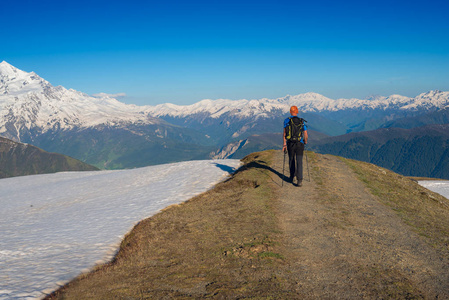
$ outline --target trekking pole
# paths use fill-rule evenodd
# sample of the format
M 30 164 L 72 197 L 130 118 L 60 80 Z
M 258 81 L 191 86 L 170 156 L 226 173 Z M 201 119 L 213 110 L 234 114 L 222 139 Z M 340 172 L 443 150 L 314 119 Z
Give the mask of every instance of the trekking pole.
M 283 165 L 283 169 L 282 176 L 283 174 L 282 181 L 281 187 L 282 186 L 283 188 L 283 184 L 285 180 L 285 174 L 284 176 L 285 166 L 285 161 L 286 153 L 287 152 L 283 151 L 284 153 Z
M 308 178 L 309 180 L 308 181 L 310 182 L 310 178 L 309 167 L 308 163 L 307 150 L 305 149 L 306 162 L 307 166 Z

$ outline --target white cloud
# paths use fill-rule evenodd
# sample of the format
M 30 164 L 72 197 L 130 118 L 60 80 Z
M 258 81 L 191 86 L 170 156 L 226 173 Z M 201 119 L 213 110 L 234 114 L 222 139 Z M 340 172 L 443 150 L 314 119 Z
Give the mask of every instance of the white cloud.
M 102 98 L 106 97 L 113 98 L 122 98 L 127 96 L 126 93 L 106 94 L 108 93 L 96 93 L 98 94 L 94 94 L 91 96 L 98 98 Z

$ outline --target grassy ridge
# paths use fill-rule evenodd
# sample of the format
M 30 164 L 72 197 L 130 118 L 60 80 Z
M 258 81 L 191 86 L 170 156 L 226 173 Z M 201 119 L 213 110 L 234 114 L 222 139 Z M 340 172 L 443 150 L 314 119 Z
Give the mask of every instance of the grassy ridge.
M 381 202 L 390 207 L 400 216 L 402 220 L 413 228 L 418 233 L 423 236 L 427 237 L 430 244 L 440 250 L 446 252 L 449 256 L 449 220 L 448 216 L 449 206 L 448 200 L 444 197 L 436 193 L 432 192 L 417 184 L 413 179 L 405 177 L 380 167 L 368 163 L 352 160 L 342 158 L 355 172 L 360 179 Z
M 262 168 L 269 165 L 272 158 L 273 151 L 251 154 L 245 161 L 246 163 L 231 179 L 219 184 L 212 190 L 202 194 L 180 205 L 172 206 L 153 217 L 140 222 L 123 241 L 118 254 L 112 263 L 98 267 L 94 272 L 81 276 L 59 291 L 52 295 L 50 299 L 136 299 L 187 298 L 191 297 L 202 298 L 213 296 L 227 298 L 253 297 L 259 295 L 275 295 L 282 298 L 289 298 L 288 289 L 282 287 L 282 279 L 275 275 L 277 270 L 282 267 L 283 259 L 277 249 L 279 232 L 273 206 L 274 193 L 267 181 L 269 170 Z
M 251 154 L 243 160 L 245 165 L 228 180 L 219 184 L 213 189 L 182 204 L 169 207 L 160 213 L 139 223 L 125 238 L 115 259 L 110 263 L 96 267 L 93 272 L 82 275 L 51 295 L 46 299 L 202 299 L 206 298 L 223 299 L 301 299 L 300 295 L 326 295 L 325 291 L 313 292 L 324 287 L 309 278 L 314 270 L 314 264 L 319 266 L 323 261 L 315 261 L 314 253 L 322 253 L 329 264 L 322 267 L 331 270 L 335 263 L 331 248 L 314 248 L 293 260 L 290 251 L 298 251 L 284 246 L 286 235 L 280 229 L 279 201 L 280 189 L 272 181 L 274 150 Z M 363 224 L 357 229 L 351 225 L 357 216 L 357 208 L 349 214 L 346 194 L 342 193 L 336 201 L 335 187 L 327 181 L 343 174 L 330 168 L 323 156 L 309 152 L 313 194 L 308 204 L 313 203 L 313 212 L 292 221 L 300 226 L 314 219 L 325 222 L 312 228 L 317 237 L 322 236 L 319 245 L 325 245 L 327 234 L 331 241 L 335 241 L 335 232 L 341 229 L 336 249 L 344 250 L 343 243 L 347 243 L 347 257 L 340 255 L 336 265 L 344 269 L 341 277 L 328 282 L 342 288 L 339 292 L 341 297 L 347 296 L 344 289 L 358 289 L 360 297 L 369 299 L 388 298 L 425 298 L 427 289 L 412 276 L 416 272 L 426 268 L 425 264 L 407 275 L 393 258 L 386 263 L 382 253 L 396 253 L 395 245 L 377 243 L 385 236 L 373 233 L 365 242 L 381 248 L 379 256 L 359 258 L 361 253 L 352 253 L 354 237 L 350 233 L 368 232 L 373 228 Z M 371 164 L 342 158 L 335 158 L 342 165 L 340 159 L 351 167 L 360 180 L 367 185 L 369 192 L 359 183 L 361 189 L 360 196 L 372 193 L 381 207 L 389 207 L 413 230 L 421 235 L 427 243 L 435 249 L 444 264 L 449 259 L 449 200 L 420 186 L 413 180 Z M 294 228 L 299 235 L 303 235 L 295 246 L 300 248 L 311 236 Z M 334 220 L 348 222 L 330 226 L 325 224 Z M 319 269 L 319 279 L 326 281 L 325 274 Z M 401 253 L 400 257 L 414 262 L 413 258 Z M 364 253 L 375 254 L 368 245 Z M 356 257 L 356 261 L 351 261 L 351 256 Z M 342 239 L 347 235 L 352 238 Z

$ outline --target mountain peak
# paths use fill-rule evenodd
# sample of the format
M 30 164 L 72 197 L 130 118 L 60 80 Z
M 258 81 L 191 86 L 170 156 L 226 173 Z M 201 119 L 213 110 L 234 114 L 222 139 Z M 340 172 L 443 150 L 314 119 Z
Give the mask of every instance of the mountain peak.
M 1 78 L 5 81 L 10 81 L 18 79 L 23 79 L 34 75 L 34 77 L 39 77 L 33 72 L 29 73 L 21 70 L 6 62 L 7 61 L 2 61 L 0 64 L 0 78 Z
M 5 61 L 2 61 L 0 64 L 0 77 L 4 77 L 8 76 L 9 77 L 13 76 L 17 76 L 17 74 L 26 73 L 26 72 L 20 70 L 10 64 Z
M 107 97 L 95 98 L 72 89 L 68 90 L 61 86 L 54 87 L 50 83 L 33 72 L 26 72 L 16 68 L 3 60 L 0 64 L 0 135 L 20 142 L 22 133 L 37 127 L 43 132 L 51 131 L 55 128 L 64 130 L 66 129 L 91 127 L 102 124 L 117 126 L 130 123 L 149 124 L 154 124 L 159 121 L 147 115 L 143 107 L 138 107 L 134 105 L 127 105 L 113 98 Z M 7 128 L 6 124 L 15 124 L 11 126 L 12 130 Z
M 12 67 L 14 67 L 5 61 L 1 61 L 3 62 L 0 62 L 0 68 L 8 66 Z
M 46 81 L 33 72 L 28 73 L 17 68 L 13 66 L 5 61 L 0 62 L 0 95 L 16 95 L 26 93 L 33 91 L 41 91 L 44 87 L 48 87 L 50 84 Z
M 384 98 L 387 98 L 381 95 L 375 94 L 376 95 L 371 95 L 367 96 L 364 100 L 373 101 L 386 99 Z
M 421 96 L 426 97 L 433 97 L 441 95 L 445 93 L 445 92 L 438 90 L 432 90 L 425 93 L 421 93 L 423 94 L 418 95 L 419 98 Z

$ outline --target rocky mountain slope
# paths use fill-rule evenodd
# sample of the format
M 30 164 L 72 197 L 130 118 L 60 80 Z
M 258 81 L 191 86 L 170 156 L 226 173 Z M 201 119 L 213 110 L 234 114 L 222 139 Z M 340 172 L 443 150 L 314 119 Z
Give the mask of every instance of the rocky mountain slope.
M 211 153 L 211 157 L 220 159 L 225 158 L 229 158 L 240 159 L 254 152 L 258 152 L 266 150 L 277 149 L 282 148 L 283 139 L 281 131 L 276 133 L 272 133 L 258 134 L 252 135 L 245 139 L 230 143 L 216 151 Z M 322 133 L 312 130 L 308 130 L 309 134 L 309 144 L 315 144 L 324 139 L 328 137 L 328 136 Z
M 162 121 L 144 114 L 141 108 L 134 105 L 127 105 L 107 96 L 99 98 L 92 97 L 80 92 L 60 86 L 55 87 L 33 72 L 29 73 L 20 70 L 4 62 L 0 62 L 0 134 L 8 138 L 20 141 L 28 136 L 32 138 L 38 135 L 51 131 L 91 128 L 99 125 L 110 126 L 124 126 L 128 124 L 160 124 Z
M 49 153 L 31 145 L 14 142 L 14 141 L 0 137 L 0 178 L 27 175 L 50 173 L 66 171 L 87 171 L 98 170 L 98 169 L 73 158 L 55 153 Z

